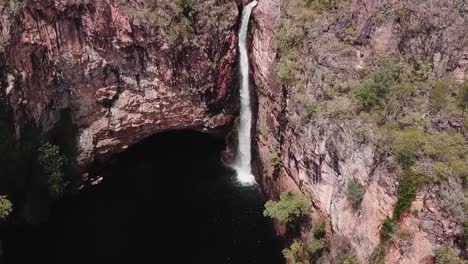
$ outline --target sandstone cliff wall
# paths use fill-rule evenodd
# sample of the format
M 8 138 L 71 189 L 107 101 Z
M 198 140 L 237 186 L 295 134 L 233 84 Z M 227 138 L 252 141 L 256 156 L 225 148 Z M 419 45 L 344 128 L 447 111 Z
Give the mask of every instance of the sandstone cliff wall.
M 67 108 L 71 109 L 73 121 L 79 128 L 79 160 L 82 165 L 87 165 L 97 158 L 102 158 L 125 149 L 129 146 L 153 134 L 164 130 L 189 128 L 213 133 L 231 123 L 237 110 L 237 28 L 239 12 L 237 1 L 195 1 L 195 9 L 185 16 L 182 10 L 167 10 L 162 7 L 150 7 L 143 1 L 115 1 L 111 0 L 93 1 L 48 0 L 44 1 L 26 1 L 14 17 L 5 6 L 1 20 L 2 38 L 9 67 L 9 84 L 4 93 L 14 110 L 17 127 L 28 121 L 34 123 L 43 131 L 47 131 L 59 119 L 60 111 Z M 168 20 L 153 19 L 152 14 L 157 12 Z
M 298 189 L 312 199 L 314 209 L 329 225 L 329 242 L 338 236 L 351 243 L 352 249 L 351 255 L 356 255 L 360 261 L 367 264 L 371 255 L 381 242 L 379 230 L 384 219 L 392 216 L 397 197 L 397 190 L 399 183 L 399 172 L 392 156 L 381 156 L 373 142 L 363 142 L 357 133 L 367 122 L 355 117 L 339 118 L 333 115 L 352 115 L 351 98 L 342 98 L 333 105 L 334 113 L 315 113 L 313 118 L 308 117 L 301 102 L 309 98 L 314 105 L 323 97 L 322 91 L 328 86 L 338 89 L 336 84 L 353 80 L 362 80 L 362 70 L 370 67 L 377 59 L 385 57 L 398 57 L 404 54 L 413 60 L 425 60 L 432 64 L 434 78 L 445 77 L 460 81 L 468 79 L 467 48 L 468 40 L 466 4 L 461 1 L 448 2 L 444 1 L 351 1 L 342 8 L 321 15 L 307 26 L 306 48 L 301 50 L 299 56 L 304 64 L 302 69 L 303 81 L 302 86 L 279 82 L 277 71 L 279 58 L 276 34 L 286 11 L 284 2 L 277 0 L 261 0 L 254 12 L 254 28 L 252 46 L 252 57 L 254 70 L 255 92 L 258 102 L 255 136 L 256 161 L 257 173 L 266 192 L 272 199 L 277 199 L 283 190 Z M 432 186 L 419 191 L 410 214 L 405 215 L 400 222 L 400 228 L 412 234 L 408 242 L 394 240 L 386 253 L 385 263 L 425 263 L 433 257 L 437 248 L 443 244 L 453 244 L 462 233 L 462 226 L 444 211 Z M 354 210 L 346 197 L 347 182 L 355 178 L 366 190 L 360 209 Z M 406 23 L 399 21 L 397 10 L 408 10 L 411 14 Z M 279 157 L 282 163 L 278 168 L 270 160 L 275 156 Z M 443 120 L 447 127 L 448 120 Z

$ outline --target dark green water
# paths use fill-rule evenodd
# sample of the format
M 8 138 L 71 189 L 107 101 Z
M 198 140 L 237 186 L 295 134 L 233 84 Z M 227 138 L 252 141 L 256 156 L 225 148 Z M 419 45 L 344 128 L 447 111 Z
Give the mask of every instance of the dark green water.
M 270 222 L 262 216 L 264 198 L 256 187 L 243 187 L 236 184 L 234 172 L 224 167 L 220 161 L 220 153 L 223 147 L 222 142 L 202 134 L 184 131 L 158 135 L 129 150 L 104 172 L 105 180 L 99 185 L 93 187 L 77 196 L 63 200 L 54 207 L 48 224 L 32 228 L 18 228 L 9 232 L 3 244 L 7 264 L 37 263 L 52 264 L 132 263 L 137 264 L 149 263 L 252 264 L 282 264 L 278 245 Z

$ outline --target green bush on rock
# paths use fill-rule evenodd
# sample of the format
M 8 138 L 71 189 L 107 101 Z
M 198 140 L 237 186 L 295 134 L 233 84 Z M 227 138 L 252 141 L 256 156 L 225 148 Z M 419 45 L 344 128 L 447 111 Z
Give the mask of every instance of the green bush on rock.
M 304 241 L 296 240 L 293 242 L 289 248 L 283 249 L 282 253 L 285 258 L 290 262 L 287 263 L 300 264 L 310 264 L 314 263 L 313 259 L 316 259 L 316 256 L 320 254 L 325 247 L 325 243 L 322 239 L 318 239 L 315 237 L 310 235 Z
M 7 218 L 9 214 L 13 211 L 13 204 L 8 200 L 6 196 L 0 196 L 0 219 L 3 220 Z
M 263 211 L 263 215 L 277 220 L 281 222 L 288 223 L 294 222 L 301 217 L 305 215 L 309 212 L 311 205 L 309 200 L 302 194 L 297 192 L 291 191 L 281 193 L 279 201 L 267 201 L 265 205 L 265 210 Z
M 393 232 L 394 232 L 395 226 L 394 222 L 389 218 L 388 217 L 383 221 L 382 226 L 380 232 L 381 237 L 384 242 L 389 241 L 392 236 Z
M 347 196 L 353 207 L 354 209 L 359 208 L 362 202 L 365 193 L 365 189 L 364 188 L 357 180 L 353 179 L 348 182 L 347 191 Z
M 38 152 L 38 161 L 42 168 L 44 173 L 49 177 L 47 182 L 50 195 L 55 198 L 58 198 L 62 196 L 68 184 L 65 180 L 63 171 L 66 161 L 66 157 L 61 154 L 58 146 L 53 145 L 49 143 L 44 143 L 39 147 Z

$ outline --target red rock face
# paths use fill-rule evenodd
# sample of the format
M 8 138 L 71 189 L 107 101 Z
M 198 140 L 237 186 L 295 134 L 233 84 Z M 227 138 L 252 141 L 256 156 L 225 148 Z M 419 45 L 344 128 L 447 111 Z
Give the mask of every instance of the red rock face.
M 376 148 L 370 143 L 362 144 L 354 131 L 364 125 L 350 116 L 350 121 L 344 121 L 327 114 L 319 114 L 311 120 L 304 118 L 304 100 L 306 96 L 318 100 L 321 88 L 356 79 L 361 69 L 370 68 L 373 62 L 382 57 L 408 56 L 416 60 L 421 59 L 433 63 L 433 75 L 452 78 L 458 81 L 467 80 L 466 45 L 468 41 L 466 23 L 466 6 L 461 0 L 450 4 L 446 1 L 347 1 L 346 7 L 313 19 L 308 25 L 309 34 L 307 50 L 299 50 L 300 57 L 306 59 L 303 66 L 305 91 L 300 92 L 294 85 L 280 84 L 277 72 L 279 56 L 275 35 L 283 14 L 285 1 L 277 0 L 260 0 L 254 11 L 254 29 L 251 50 L 257 105 L 257 117 L 254 129 L 257 177 L 268 197 L 276 200 L 280 193 L 287 190 L 299 190 L 311 199 L 314 208 L 311 218 L 319 217 L 327 221 L 331 255 L 341 248 L 332 241 L 344 238 L 352 247 L 350 254 L 354 255 L 363 263 L 367 263 L 372 253 L 380 243 L 380 230 L 383 219 L 391 215 L 397 199 L 398 175 L 390 158 L 379 160 Z M 409 215 L 400 222 L 400 226 L 413 235 L 408 241 L 396 241 L 388 251 L 385 263 L 427 263 L 440 245 L 453 243 L 462 231 L 462 226 L 442 213 L 444 209 L 436 205 L 431 212 L 429 205 L 438 203 L 428 193 L 434 190 L 420 190 Z M 353 210 L 346 196 L 348 182 L 351 178 L 360 181 L 366 190 L 360 210 Z M 410 22 L 425 28 L 415 35 L 415 29 L 402 28 L 395 17 L 382 15 L 403 7 L 411 10 Z M 343 42 L 342 33 L 351 23 L 356 30 L 354 43 Z M 332 110 L 343 108 L 345 112 L 350 110 L 345 99 L 333 105 Z M 281 166 L 274 166 L 271 161 L 272 154 L 281 159 Z M 414 245 L 405 249 L 405 242 Z M 437 29 L 431 25 L 446 25 Z M 278 233 L 285 233 L 284 228 L 280 228 Z
M 148 136 L 163 130 L 188 128 L 213 132 L 231 122 L 237 107 L 237 97 L 236 76 L 238 7 L 235 1 L 195 1 L 196 11 L 190 22 L 190 30 L 180 35 L 178 39 L 169 41 L 170 29 L 131 13 L 146 8 L 142 1 L 129 1 L 128 6 L 124 6 L 117 1 L 109 0 L 92 1 L 56 0 L 31 1 L 16 15 L 16 19 L 2 17 L 2 25 L 12 23 L 10 32 L 1 32 L 8 34 L 9 42 L 6 52 L 16 84 L 9 95 L 9 102 L 15 109 L 15 118 L 18 124 L 30 119 L 46 132 L 57 120 L 61 109 L 70 108 L 73 114 L 73 120 L 79 127 L 80 162 L 85 165 L 94 159 L 121 151 Z

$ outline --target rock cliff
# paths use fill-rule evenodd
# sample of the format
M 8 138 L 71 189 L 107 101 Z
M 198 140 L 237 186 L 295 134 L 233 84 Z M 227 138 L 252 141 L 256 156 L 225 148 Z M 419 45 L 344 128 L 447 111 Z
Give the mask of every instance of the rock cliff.
M 468 253 L 462 233 L 468 207 L 466 186 L 467 150 L 466 116 L 457 107 L 458 85 L 468 79 L 468 4 L 461 0 L 440 0 L 428 1 L 358 0 L 342 1 L 260 0 L 253 14 L 251 41 L 252 76 L 255 84 L 254 162 L 259 182 L 269 198 L 276 199 L 282 191 L 294 189 L 306 194 L 314 204 L 310 219 L 320 218 L 326 220 L 328 254 L 335 264 L 343 254 L 354 256 L 363 263 L 432 263 L 440 245 L 450 245 L 460 255 Z M 214 133 L 231 125 L 237 112 L 237 31 L 240 1 L 233 0 L 155 1 L 131 0 L 30 0 L 23 3 L 16 1 L 1 1 L 0 19 L 2 68 L 5 72 L 0 93 L 12 109 L 17 137 L 21 138 L 23 124 L 32 123 L 45 133 L 58 121 L 63 110 L 69 110 L 78 129 L 79 162 L 84 167 L 119 152 L 151 135 L 165 130 L 189 128 Z M 405 212 L 399 212 L 405 177 L 409 173 L 426 175 Z M 359 207 L 352 207 L 347 196 L 350 181 L 358 182 L 365 190 Z M 381 236 L 382 224 L 385 218 L 394 218 L 397 228 L 390 241 L 383 243 Z M 412 165 L 403 165 L 397 154 L 408 157 Z M 440 157 L 441 152 L 453 152 L 452 157 Z M 288 233 L 285 226 L 277 225 L 281 234 Z
M 48 0 L 44 1 L 28 1 L 10 6 L 3 7 L 1 19 L 2 39 L 9 70 L 4 95 L 14 109 L 15 120 L 18 127 L 25 122 L 32 122 L 43 131 L 50 129 L 59 118 L 61 109 L 71 109 L 73 121 L 79 128 L 79 162 L 85 166 L 98 159 L 123 150 L 129 146 L 153 134 L 164 130 L 189 128 L 212 132 L 230 123 L 237 110 L 237 99 L 236 78 L 238 6 L 236 1 L 194 1 L 193 6 L 184 6 L 174 3 L 136 1 L 92 1 Z
M 252 37 L 252 55 L 256 96 L 258 105 L 255 132 L 256 165 L 262 186 L 270 197 L 275 199 L 285 190 L 300 190 L 313 201 L 314 215 L 326 220 L 329 226 L 329 245 L 332 258 L 338 262 L 336 241 L 341 239 L 352 246 L 346 254 L 354 256 L 363 263 L 430 263 L 440 245 L 447 244 L 464 249 L 457 242 L 462 235 L 462 221 L 456 220 L 442 204 L 437 189 L 444 187 L 428 184 L 420 189 L 409 213 L 397 219 L 398 229 L 410 234 L 406 239 L 394 238 L 382 253 L 380 231 L 384 219 L 392 216 L 398 197 L 398 188 L 402 173 L 391 150 L 380 151 L 380 141 L 369 139 L 382 125 L 372 125 L 371 112 L 365 113 L 355 108 L 354 87 L 365 80 L 377 62 L 383 58 L 401 58 L 421 71 L 421 60 L 432 66 L 423 80 L 446 78 L 458 83 L 468 79 L 467 49 L 468 39 L 468 5 L 462 1 L 379 1 L 367 0 L 340 2 L 335 6 L 318 10 L 321 1 L 308 1 L 317 7 L 314 11 L 299 1 L 261 0 L 254 12 L 254 29 Z M 430 123 L 423 128 L 429 131 L 440 130 L 435 123 L 441 122 L 447 131 L 455 130 L 466 136 L 466 130 L 460 125 L 450 126 L 450 124 L 463 124 L 461 113 L 447 117 L 425 109 L 415 114 Z M 347 185 L 353 179 L 364 186 L 365 192 L 360 208 L 354 210 L 347 198 Z M 427 104 L 427 93 L 431 86 L 418 83 L 422 92 L 408 96 L 415 98 L 421 95 L 423 101 L 415 104 Z M 400 98 L 396 104 L 408 117 L 413 114 L 411 106 L 405 107 L 405 98 Z M 381 122 L 393 122 L 402 127 L 414 126 L 396 118 Z M 460 188 L 460 181 L 453 179 L 449 183 Z M 460 196 L 466 195 L 466 187 Z M 383 102 L 385 110 L 389 103 Z M 281 163 L 273 162 L 278 157 Z M 466 140 L 461 143 L 466 147 Z

